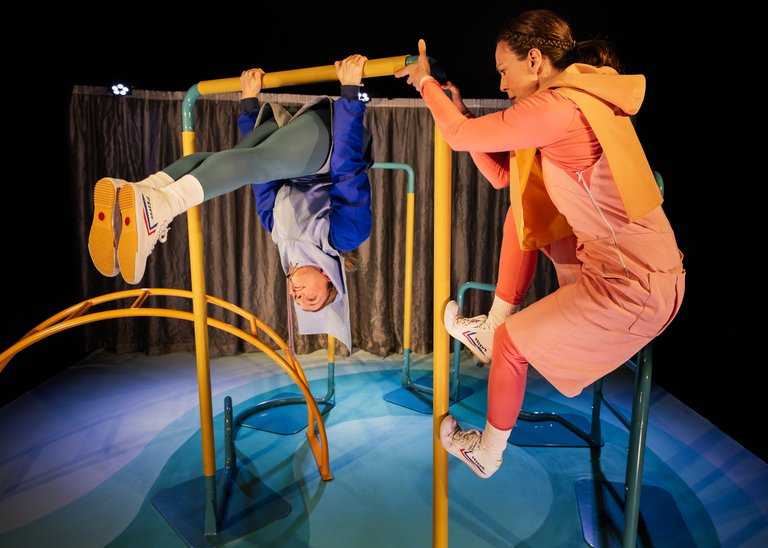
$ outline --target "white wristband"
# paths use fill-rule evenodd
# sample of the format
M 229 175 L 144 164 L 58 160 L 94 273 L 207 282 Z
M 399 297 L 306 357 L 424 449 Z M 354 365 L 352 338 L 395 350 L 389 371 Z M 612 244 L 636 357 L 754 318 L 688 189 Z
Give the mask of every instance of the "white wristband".
M 419 84 L 418 88 L 420 92 L 422 88 L 424 83 L 429 80 L 435 80 L 435 78 L 430 75 L 426 75 L 419 80 Z

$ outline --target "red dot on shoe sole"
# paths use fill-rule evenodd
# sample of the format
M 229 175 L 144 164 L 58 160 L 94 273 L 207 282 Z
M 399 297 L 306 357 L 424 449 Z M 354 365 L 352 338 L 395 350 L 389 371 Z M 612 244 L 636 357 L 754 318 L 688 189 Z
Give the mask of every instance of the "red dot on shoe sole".
M 130 218 L 126 217 L 124 221 L 125 225 L 130 225 L 131 221 L 130 222 Z
M 104 220 L 105 216 L 103 212 L 99 212 L 98 217 L 99 220 L 102 221 Z

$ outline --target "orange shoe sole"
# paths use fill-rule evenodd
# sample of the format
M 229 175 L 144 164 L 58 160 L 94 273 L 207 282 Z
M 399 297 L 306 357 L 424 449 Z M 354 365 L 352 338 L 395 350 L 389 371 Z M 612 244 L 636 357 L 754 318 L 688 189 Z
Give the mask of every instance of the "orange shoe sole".
M 139 273 L 135 273 L 139 223 L 141 221 L 135 217 L 135 199 L 136 195 L 130 185 L 121 187 L 118 198 L 122 221 L 121 235 L 117 250 L 117 256 L 121 275 L 126 282 L 130 284 L 135 284 L 141 279 L 143 272 Z
M 88 248 L 93 264 L 102 275 L 109 277 L 115 277 L 119 272 L 119 267 L 116 257 L 116 238 L 114 222 L 114 210 L 117 192 L 114 184 L 105 178 L 96 183 L 93 194 L 94 202 L 94 214 L 88 241 Z

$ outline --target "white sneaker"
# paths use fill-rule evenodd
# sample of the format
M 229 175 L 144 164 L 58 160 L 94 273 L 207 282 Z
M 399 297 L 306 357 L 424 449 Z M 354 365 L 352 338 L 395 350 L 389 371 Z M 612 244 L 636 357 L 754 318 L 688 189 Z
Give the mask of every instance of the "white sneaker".
M 145 271 L 147 258 L 158 241 L 166 242 L 170 222 L 173 218 L 167 192 L 141 183 L 124 185 L 119 189 L 118 198 L 122 221 L 122 226 L 117 251 L 117 255 L 120 272 L 125 281 L 130 284 L 140 283 Z
M 450 301 L 446 306 L 444 312 L 444 326 L 451 336 L 458 340 L 468 348 L 480 362 L 488 365 L 491 361 L 494 330 L 487 321 L 487 315 L 481 315 L 468 318 L 461 316 L 457 301 Z
M 454 416 L 448 415 L 442 421 L 439 434 L 441 442 L 446 451 L 463 461 L 478 477 L 486 479 L 492 476 L 499 468 L 502 462 L 501 454 L 496 455 L 482 446 L 482 433 L 477 430 L 461 430 Z
M 88 246 L 90 255 L 94 264 L 99 272 L 105 276 L 112 277 L 116 276 L 120 272 L 117 252 L 118 244 L 121 232 L 122 222 L 120 210 L 117 197 L 118 191 L 122 186 L 130 184 L 143 184 L 156 188 L 162 188 L 173 182 L 172 178 L 164 172 L 159 172 L 150 175 L 139 183 L 131 183 L 125 180 L 107 177 L 100 179 L 94 187 L 94 215 L 89 235 Z
M 116 249 L 120 234 L 121 224 L 120 212 L 117 206 L 117 197 L 118 189 L 128 183 L 124 180 L 112 178 L 102 178 L 96 184 L 93 191 L 94 209 L 94 214 L 88 240 L 88 248 L 93 264 L 102 275 L 110 277 L 118 276 L 119 271 Z

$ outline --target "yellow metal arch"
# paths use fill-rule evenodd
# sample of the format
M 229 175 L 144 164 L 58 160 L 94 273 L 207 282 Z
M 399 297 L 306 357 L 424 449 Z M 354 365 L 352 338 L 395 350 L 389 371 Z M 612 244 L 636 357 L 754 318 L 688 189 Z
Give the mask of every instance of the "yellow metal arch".
M 99 321 L 125 317 L 163 317 L 180 319 L 194 322 L 194 313 L 181 310 L 143 307 L 151 297 L 156 296 L 192 299 L 192 291 L 164 288 L 142 288 L 112 293 L 89 299 L 65 309 L 36 326 L 12 346 L 0 354 L 0 373 L 17 353 L 39 341 L 68 329 Z M 276 332 L 256 316 L 240 307 L 206 294 L 206 304 L 219 306 L 245 319 L 250 327 L 247 331 L 218 319 L 207 317 L 207 325 L 232 334 L 251 344 L 266 354 L 284 370 L 300 389 L 308 405 L 308 421 L 307 436 L 321 476 L 325 480 L 333 479 L 330 470 L 326 432 L 320 411 L 308 385 L 307 379 L 298 361 L 285 342 Z M 133 299 L 126 307 L 94 312 L 94 307 L 110 302 L 125 299 Z M 260 330 L 275 342 L 284 353 L 285 358 L 259 339 Z

